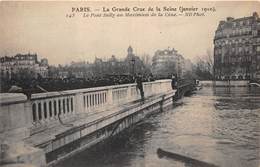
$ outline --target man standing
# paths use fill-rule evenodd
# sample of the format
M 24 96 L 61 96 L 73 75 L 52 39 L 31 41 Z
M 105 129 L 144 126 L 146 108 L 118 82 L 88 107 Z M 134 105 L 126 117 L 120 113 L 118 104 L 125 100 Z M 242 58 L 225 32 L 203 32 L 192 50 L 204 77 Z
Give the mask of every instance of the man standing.
M 176 75 L 172 75 L 172 79 L 171 84 L 173 90 L 176 89 L 177 89 L 177 77 L 174 76 Z
M 142 82 L 142 75 L 139 73 L 136 78 L 137 88 L 139 89 L 142 101 L 143 99 L 144 101 L 144 92 Z
M 173 103 L 179 96 L 178 86 L 178 82 L 177 75 L 176 77 L 173 73 L 172 77 L 171 86 L 172 86 L 172 90 L 177 90 L 175 93 L 175 94 L 172 98 Z

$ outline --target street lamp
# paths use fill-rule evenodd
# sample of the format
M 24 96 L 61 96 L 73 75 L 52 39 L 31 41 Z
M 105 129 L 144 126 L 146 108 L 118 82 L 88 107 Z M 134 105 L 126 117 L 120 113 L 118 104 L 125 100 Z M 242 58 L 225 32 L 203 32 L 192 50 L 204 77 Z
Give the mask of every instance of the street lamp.
M 135 60 L 133 56 L 131 60 L 132 66 L 132 73 L 134 77 L 135 71 Z

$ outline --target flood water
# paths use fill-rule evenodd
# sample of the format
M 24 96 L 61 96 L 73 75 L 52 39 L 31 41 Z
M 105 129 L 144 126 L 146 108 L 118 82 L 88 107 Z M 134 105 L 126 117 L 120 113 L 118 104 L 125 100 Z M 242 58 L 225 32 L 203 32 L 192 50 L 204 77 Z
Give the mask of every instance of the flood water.
M 166 167 L 170 166 L 183 167 L 192 167 L 197 165 L 191 163 L 189 159 L 180 161 L 175 159 L 167 158 L 160 158 L 157 153 L 158 148 L 208 163 L 223 167 L 260 167 L 260 89 L 252 88 L 217 88 L 206 87 L 190 96 L 179 100 L 171 109 L 152 115 L 147 119 L 139 123 L 133 128 L 124 132 L 122 136 L 116 138 L 105 145 L 98 146 L 80 153 L 58 164 L 59 167 L 154 167 Z

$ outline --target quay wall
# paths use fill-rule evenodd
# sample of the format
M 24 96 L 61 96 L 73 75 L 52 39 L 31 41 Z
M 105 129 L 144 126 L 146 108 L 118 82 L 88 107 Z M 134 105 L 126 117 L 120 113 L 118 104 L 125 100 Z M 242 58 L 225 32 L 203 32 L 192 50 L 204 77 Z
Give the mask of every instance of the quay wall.
M 140 93 L 136 88 L 136 84 L 131 84 L 73 90 L 57 92 L 53 92 L 33 94 L 31 99 L 27 99 L 25 95 L 21 94 L 1 94 L 0 107 L 0 132 L 1 146 L 7 146 L 5 150 L 1 150 L 4 154 L 1 159 L 0 164 L 5 161 L 14 163 L 20 163 L 21 154 L 26 155 L 22 162 L 32 164 L 38 166 L 44 166 L 51 165 L 68 156 L 83 149 L 91 146 L 105 139 L 118 133 L 124 129 L 139 121 L 152 111 L 161 107 L 165 104 L 170 103 L 175 92 L 171 88 L 170 80 L 160 80 L 158 81 L 143 83 L 146 100 L 140 103 Z M 23 153 L 19 153 L 19 149 L 10 149 L 13 143 L 19 143 L 23 146 Z

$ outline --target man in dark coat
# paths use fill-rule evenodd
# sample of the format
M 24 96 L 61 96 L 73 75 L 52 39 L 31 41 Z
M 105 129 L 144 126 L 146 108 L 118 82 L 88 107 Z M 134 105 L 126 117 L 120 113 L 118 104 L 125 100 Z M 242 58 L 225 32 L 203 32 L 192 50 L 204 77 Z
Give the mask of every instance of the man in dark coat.
M 172 79 L 171 84 L 173 90 L 176 89 L 177 89 L 177 77 L 174 76 L 176 75 L 172 75 Z
M 142 100 L 144 100 L 144 92 L 142 82 L 142 75 L 140 74 L 138 74 L 136 78 L 137 88 L 139 89 Z

